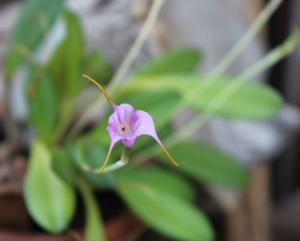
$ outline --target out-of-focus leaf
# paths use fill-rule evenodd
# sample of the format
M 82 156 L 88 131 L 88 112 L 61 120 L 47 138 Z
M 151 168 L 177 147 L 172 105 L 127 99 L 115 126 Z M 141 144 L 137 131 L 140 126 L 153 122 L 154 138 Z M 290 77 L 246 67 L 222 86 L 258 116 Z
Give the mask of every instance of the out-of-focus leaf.
M 102 223 L 99 209 L 97 205 L 97 203 L 94 197 L 91 189 L 89 185 L 82 180 L 78 184 L 85 204 L 86 210 L 86 220 L 84 236 L 84 240 L 87 241 L 104 241 L 106 240 Z
M 149 185 L 135 181 L 121 180 L 120 178 L 118 188 L 121 195 L 130 207 L 144 222 L 160 232 L 168 236 L 179 240 L 194 241 L 208 241 L 213 240 L 213 233 L 210 224 L 204 215 L 191 204 L 189 202 L 168 193 L 155 189 Z
M 51 167 L 51 155 L 47 147 L 40 142 L 37 141 L 33 143 L 29 165 L 25 179 L 25 202 L 30 214 L 37 223 L 49 232 L 56 233 L 64 231 L 66 229 L 70 222 L 75 210 L 75 204 L 76 198 L 74 189 L 60 178 L 53 171 Z
M 48 70 L 52 77 L 54 81 L 56 90 L 59 94 L 60 98 L 68 97 L 72 98 L 77 94 L 80 89 L 81 81 L 82 68 L 83 58 L 83 48 L 84 46 L 83 35 L 79 20 L 78 19 L 75 14 L 69 11 L 65 11 L 64 17 L 66 25 L 66 32 L 64 40 L 60 44 L 56 50 L 50 61 L 48 65 Z
M 156 167 L 146 167 L 144 168 L 136 168 L 119 172 L 119 177 L 123 180 L 134 182 L 149 186 L 154 189 L 174 196 L 179 199 L 181 198 L 185 200 L 193 200 L 195 197 L 194 191 L 190 184 L 181 176 L 171 171 Z
M 175 111 L 177 110 L 178 105 L 180 101 L 180 96 L 174 92 L 166 91 L 160 91 L 150 92 L 146 90 L 141 91 L 137 91 L 127 92 L 123 94 L 118 103 L 129 103 L 137 109 L 145 110 L 150 113 L 154 120 L 156 127 L 160 127 L 162 125 L 171 120 Z
M 28 113 L 28 117 L 31 123 L 35 128 L 39 136 L 43 141 L 48 142 L 50 141 L 56 124 L 58 113 L 58 101 L 56 93 L 53 84 L 52 80 L 42 69 L 37 67 L 30 68 L 30 72 L 27 81 L 27 93 Z
M 168 52 L 158 57 L 151 60 L 147 63 L 141 66 L 135 73 L 135 75 L 149 75 L 168 74 L 172 74 L 179 73 L 183 74 L 187 73 L 191 73 L 195 71 L 201 60 L 200 52 L 196 49 L 187 48 L 185 49 L 175 49 Z
M 96 140 L 88 138 L 81 138 L 80 140 L 76 142 L 76 144 L 74 148 L 76 150 L 75 155 L 75 157 L 79 165 L 86 165 L 95 168 L 101 165 L 105 158 L 106 153 L 101 143 Z
M 75 184 L 77 176 L 77 171 L 74 163 L 67 149 L 56 146 L 56 147 L 53 148 L 52 153 L 52 167 L 53 169 L 63 180 L 72 185 Z
M 211 86 L 207 88 L 203 92 L 200 92 L 201 96 L 190 99 L 190 90 L 186 90 L 184 94 L 186 103 L 196 110 L 203 111 L 226 117 L 234 118 L 257 119 L 264 119 L 272 117 L 275 114 L 281 109 L 283 102 L 281 97 L 276 91 L 265 85 L 258 83 L 251 82 L 246 84 L 236 91 L 230 96 L 217 104 L 215 108 L 213 108 L 214 102 L 223 91 L 230 85 L 236 84 L 228 78 L 224 78 L 214 82 Z M 191 84 L 191 90 L 193 87 Z
M 84 137 L 77 141 L 76 144 L 72 147 L 73 159 L 77 162 L 78 166 L 82 171 L 82 174 L 86 177 L 90 184 L 97 187 L 110 186 L 114 185 L 114 177 L 112 177 L 111 173 L 106 173 L 101 175 L 93 173 L 88 169 L 95 169 L 101 166 L 106 156 L 108 145 L 107 147 L 97 140 L 89 137 Z M 116 158 L 120 158 L 120 152 L 118 149 L 118 145 L 112 154 L 110 160 L 111 164 Z
M 182 141 L 181 143 L 170 148 L 169 149 L 170 152 L 179 163 L 179 168 L 185 172 L 202 181 L 210 183 L 219 184 L 227 186 L 238 187 L 242 187 L 246 184 L 248 179 L 248 175 L 247 170 L 237 163 L 237 161 L 227 154 L 207 144 L 192 142 L 187 143 Z M 160 157 L 165 159 L 164 154 Z
M 86 133 L 86 137 L 91 139 L 93 140 L 97 140 L 103 146 L 108 146 L 110 143 L 110 139 L 109 134 L 107 130 L 107 125 L 108 115 L 104 115 L 101 122 L 97 123 L 97 124 L 87 135 Z M 107 113 L 105 114 L 109 114 L 111 113 Z
M 241 86 L 240 88 L 227 98 L 222 101 L 218 108 L 211 108 L 212 103 L 230 85 L 238 84 L 238 81 L 234 81 L 228 77 L 221 77 L 208 84 L 207 81 L 211 81 L 210 77 L 190 75 L 167 75 L 163 76 L 139 77 L 123 85 L 119 90 L 121 93 L 129 91 L 140 91 L 146 89 L 150 91 L 164 90 L 175 91 L 181 94 L 185 103 L 195 109 L 204 112 L 208 112 L 217 115 L 233 118 L 260 119 L 270 118 L 282 108 L 282 99 L 276 91 L 265 85 L 254 82 L 249 82 Z
M 84 63 L 82 73 L 85 73 L 102 82 L 100 83 L 106 85 L 112 77 L 113 75 L 113 69 L 111 65 L 108 62 L 104 55 L 100 52 L 96 50 L 89 52 L 84 55 Z
M 62 0 L 26 0 L 19 16 L 14 27 L 10 41 L 10 47 L 6 58 L 5 65 L 5 72 L 8 78 L 12 76 L 18 67 L 26 60 L 26 56 L 29 52 L 29 54 L 36 49 L 41 41 L 47 34 L 57 16 L 60 14 L 64 1 Z

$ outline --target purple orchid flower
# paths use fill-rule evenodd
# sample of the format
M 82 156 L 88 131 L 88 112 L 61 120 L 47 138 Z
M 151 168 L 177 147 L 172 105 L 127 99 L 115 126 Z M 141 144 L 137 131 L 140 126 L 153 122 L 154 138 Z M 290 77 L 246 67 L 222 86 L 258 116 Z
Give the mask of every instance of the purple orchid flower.
M 130 148 L 134 145 L 135 141 L 138 137 L 143 135 L 147 135 L 153 138 L 160 146 L 170 161 L 172 163 L 176 166 L 178 166 L 177 162 L 173 158 L 164 146 L 160 140 L 157 134 L 154 123 L 153 119 L 150 114 L 142 110 L 138 110 L 133 108 L 130 104 L 124 103 L 117 106 L 112 100 L 112 99 L 103 87 L 96 81 L 87 75 L 83 75 L 84 79 L 85 78 L 97 86 L 97 87 L 106 98 L 109 103 L 111 104 L 114 111 L 109 118 L 108 123 L 107 129 L 109 133 L 111 141 L 107 155 L 104 162 L 97 172 L 102 173 L 107 165 L 112 151 L 116 143 L 120 141 L 123 143 L 126 148 Z

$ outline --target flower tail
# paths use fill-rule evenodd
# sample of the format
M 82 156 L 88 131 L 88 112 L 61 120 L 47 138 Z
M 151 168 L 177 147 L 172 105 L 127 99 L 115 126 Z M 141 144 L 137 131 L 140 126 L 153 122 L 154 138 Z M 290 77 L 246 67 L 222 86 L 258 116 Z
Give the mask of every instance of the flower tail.
M 162 149 L 162 150 L 166 156 L 167 156 L 169 160 L 174 166 L 178 166 L 179 165 L 171 155 L 162 143 L 160 141 L 158 142 L 159 144 Z
M 107 157 L 102 165 L 96 172 L 97 173 L 103 173 L 106 166 L 107 166 L 109 159 L 108 157 Z
M 107 155 L 102 165 L 97 169 L 96 173 L 103 173 L 105 168 L 107 165 L 108 164 L 111 152 L 111 150 L 110 150 Z
M 111 97 L 102 85 L 101 85 L 95 80 L 89 76 L 85 74 L 81 75 L 86 79 L 88 80 L 95 85 L 98 89 L 104 96 L 107 100 L 112 106 L 114 109 L 115 105 Z
M 96 171 L 96 173 L 103 173 L 109 161 L 109 159 L 111 155 L 112 150 L 116 142 L 111 142 L 107 155 L 103 163 Z
M 142 135 L 147 135 L 153 138 L 160 146 L 165 155 L 167 156 L 169 160 L 174 166 L 178 166 L 178 164 L 171 155 L 165 147 L 160 140 L 159 136 L 157 134 L 154 123 L 153 119 L 150 114 L 144 111 L 140 110 L 136 110 L 134 113 L 134 117 L 136 120 L 135 126 L 136 124 L 135 136 L 138 137 Z

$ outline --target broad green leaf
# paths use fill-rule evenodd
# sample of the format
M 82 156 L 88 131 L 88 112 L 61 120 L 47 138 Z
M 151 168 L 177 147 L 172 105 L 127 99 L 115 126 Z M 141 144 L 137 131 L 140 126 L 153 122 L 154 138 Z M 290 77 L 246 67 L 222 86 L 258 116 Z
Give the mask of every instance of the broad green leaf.
M 207 144 L 202 143 L 190 142 L 182 142 L 168 149 L 173 156 L 179 163 L 179 168 L 188 174 L 196 178 L 201 181 L 209 183 L 218 184 L 227 186 L 238 187 L 243 187 L 247 183 L 248 179 L 248 175 L 247 171 L 230 156 L 226 153 L 215 148 Z M 165 156 L 161 155 L 161 158 L 165 158 Z
M 181 198 L 185 200 L 193 200 L 195 197 L 194 191 L 190 184 L 179 174 L 168 170 L 156 167 L 147 167 L 143 168 L 136 168 L 122 171 L 118 173 L 119 178 L 123 180 L 135 182 L 139 183 L 144 184 L 162 192 L 167 193 L 176 197 L 177 198 Z
M 260 119 L 270 118 L 279 111 L 282 106 L 283 101 L 279 94 L 274 90 L 266 85 L 252 81 L 245 84 L 227 98 L 223 99 L 217 107 L 216 109 L 211 107 L 216 104 L 214 102 L 227 88 L 231 88 L 234 85 L 239 84 L 239 81 L 234 81 L 228 77 L 220 77 L 212 82 L 208 83 L 211 79 L 207 76 L 183 75 L 160 75 L 162 76 L 138 77 L 120 87 L 119 92 L 124 93 L 131 91 L 139 91 L 146 90 L 150 91 L 165 90 L 174 91 L 180 94 L 186 104 L 202 112 L 208 112 L 215 115 L 233 118 Z
M 81 83 L 82 66 L 83 60 L 83 48 L 84 46 L 83 35 L 79 20 L 78 19 L 75 14 L 69 11 L 65 11 L 64 17 L 66 25 L 66 32 L 65 37 L 61 44 L 57 48 L 48 65 L 48 69 L 54 81 L 56 90 L 57 90 L 61 100 L 65 97 L 73 98 L 77 95 L 80 90 Z
M 29 0 L 25 1 L 14 27 L 10 40 L 10 46 L 7 55 L 5 63 L 5 72 L 8 78 L 12 76 L 16 70 L 26 59 L 26 55 L 31 54 L 38 46 L 41 41 L 47 34 L 57 16 L 60 14 L 64 1 L 62 0 Z
M 196 49 L 187 48 L 185 49 L 175 49 L 165 53 L 158 57 L 151 60 L 147 63 L 141 66 L 135 73 L 135 75 L 152 75 L 165 74 L 169 74 L 182 73 L 180 74 L 190 73 L 194 72 L 198 66 L 201 60 L 200 52 Z
M 101 84 L 107 84 L 112 77 L 113 73 L 113 71 L 112 67 L 108 62 L 104 55 L 99 51 L 95 50 L 89 52 L 84 55 L 84 63 L 82 73 L 85 73 L 97 80 L 101 81 Z
M 187 104 L 197 110 L 232 118 L 258 119 L 264 119 L 272 117 L 275 114 L 281 109 L 283 102 L 281 97 L 276 91 L 265 85 L 259 83 L 249 82 L 236 91 L 230 96 L 219 100 L 218 97 L 222 92 L 227 91 L 227 88 L 232 88 L 232 86 L 239 83 L 230 79 L 225 77 L 225 78 L 219 80 L 212 83 L 209 87 L 205 88 L 203 84 L 204 80 L 198 84 L 199 88 L 204 90 L 203 92 L 199 92 L 199 96 L 195 98 L 191 98 L 190 94 L 190 90 L 186 89 L 184 96 Z M 193 88 L 191 84 L 190 88 Z
M 204 214 L 187 201 L 159 190 L 155 189 L 149 185 L 135 181 L 124 180 L 120 179 L 118 189 L 121 195 L 130 207 L 144 222 L 158 231 L 170 237 L 178 240 L 193 241 L 209 241 L 213 240 L 213 233 L 210 225 Z
M 52 80 L 41 68 L 36 67 L 32 67 L 29 71 L 26 88 L 27 88 L 28 117 L 31 123 L 34 127 L 38 135 L 43 141 L 48 142 L 50 141 L 57 121 L 58 111 L 58 101 L 57 94 L 55 91 Z
M 53 169 L 59 176 L 61 178 L 66 182 L 72 185 L 74 185 L 76 181 L 77 175 L 77 170 L 75 164 L 66 147 L 62 148 L 62 147 L 55 146 L 52 150 L 52 167 Z
M 49 232 L 56 233 L 64 231 L 69 224 L 73 216 L 75 209 L 75 204 L 76 198 L 74 189 L 60 178 L 51 168 L 51 154 L 45 145 L 38 141 L 33 143 L 28 170 L 25 179 L 25 202 L 30 214 L 37 223 Z
M 104 232 L 103 224 L 102 224 L 100 212 L 96 201 L 94 197 L 90 186 L 82 180 L 78 182 L 78 184 L 82 195 L 86 210 L 86 221 L 84 235 L 84 240 L 87 241 L 104 241 L 106 240 Z

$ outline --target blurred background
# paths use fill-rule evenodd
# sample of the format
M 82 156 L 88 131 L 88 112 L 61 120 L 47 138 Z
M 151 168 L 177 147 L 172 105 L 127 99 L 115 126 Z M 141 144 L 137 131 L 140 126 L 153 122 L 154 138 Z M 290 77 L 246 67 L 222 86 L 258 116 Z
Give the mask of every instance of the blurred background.
M 254 81 L 263 82 L 278 91 L 286 102 L 280 111 L 264 121 L 231 119 L 215 116 L 208 121 L 203 128 L 192 135 L 191 139 L 202 139 L 234 157 L 244 167 L 249 171 L 249 179 L 246 186 L 242 188 L 227 187 L 216 185 L 208 186 L 192 181 L 197 193 L 196 204 L 207 216 L 212 224 L 215 235 L 214 240 L 235 241 L 300 241 L 300 138 L 299 134 L 300 122 L 300 51 L 298 46 L 290 55 L 267 71 L 258 76 Z M 77 208 L 77 220 L 73 221 L 73 228 L 58 235 L 49 235 L 34 222 L 26 210 L 23 195 L 23 179 L 26 172 L 27 158 L 30 152 L 28 146 L 33 134 L 24 131 L 26 124 L 24 120 L 26 108 L 22 91 L 22 69 L 16 72 L 8 85 L 4 71 L 4 64 L 10 44 L 13 29 L 25 1 L 17 0 L 1 0 L 0 5 L 0 188 L 0 241 L 43 240 L 83 240 L 77 232 L 82 229 L 83 212 L 81 200 Z M 166 0 L 161 9 L 157 20 L 149 37 L 134 62 L 130 71 L 133 71 L 148 61 L 171 49 L 182 48 L 194 48 L 200 50 L 203 60 L 196 73 L 208 74 L 249 28 L 269 1 L 259 0 Z M 108 67 L 103 70 L 108 81 L 121 64 L 141 29 L 154 1 L 148 0 L 66 0 L 64 4 L 78 16 L 85 39 L 85 48 L 101 50 Z M 284 42 L 294 27 L 299 28 L 300 2 L 296 0 L 284 0 L 267 23 L 243 52 L 225 72 L 231 76 L 237 75 L 263 57 L 268 51 Z M 173 239 L 153 229 L 127 210 L 126 205 L 115 192 L 105 190 L 97 195 L 103 213 L 108 240 L 185 240 L 178 238 Z M 47 61 L 62 38 L 64 30 L 62 22 L 59 18 L 47 33 L 47 38 L 36 51 L 36 58 L 41 63 Z M 174 124 L 178 129 L 195 117 L 195 113 L 187 108 L 181 111 L 181 115 L 174 119 Z M 12 124 L 17 128 L 16 133 L 10 133 Z M 90 119 L 97 118 L 95 112 Z M 36 22 L 31 22 L 33 30 Z M 18 136 L 17 140 L 10 137 Z

